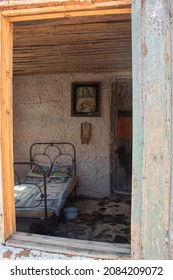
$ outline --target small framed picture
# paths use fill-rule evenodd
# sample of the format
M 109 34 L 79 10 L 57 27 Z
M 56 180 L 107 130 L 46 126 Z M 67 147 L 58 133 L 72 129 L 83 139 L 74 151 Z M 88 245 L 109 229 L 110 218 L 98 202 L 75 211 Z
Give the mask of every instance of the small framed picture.
M 82 117 L 99 117 L 101 112 L 100 113 L 101 105 L 101 83 L 99 82 L 74 82 L 73 84 L 72 82 L 71 99 L 71 116 Z
M 89 144 L 89 143 L 91 136 L 91 123 L 84 122 L 86 123 L 81 123 L 81 140 L 82 144 Z

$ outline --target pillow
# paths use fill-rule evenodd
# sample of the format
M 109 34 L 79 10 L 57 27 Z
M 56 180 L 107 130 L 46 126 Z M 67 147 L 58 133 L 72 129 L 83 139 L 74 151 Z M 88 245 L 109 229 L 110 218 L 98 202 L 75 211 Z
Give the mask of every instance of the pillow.
M 53 177 L 67 177 L 71 175 L 72 171 L 72 165 L 62 164 L 54 164 L 52 168 L 50 176 Z
M 49 170 L 49 166 L 40 165 L 39 163 L 40 167 L 36 165 L 34 165 L 34 166 L 31 171 L 30 171 L 28 175 L 31 176 L 39 176 L 43 177 L 43 170 L 44 170 L 46 174 L 47 174 Z

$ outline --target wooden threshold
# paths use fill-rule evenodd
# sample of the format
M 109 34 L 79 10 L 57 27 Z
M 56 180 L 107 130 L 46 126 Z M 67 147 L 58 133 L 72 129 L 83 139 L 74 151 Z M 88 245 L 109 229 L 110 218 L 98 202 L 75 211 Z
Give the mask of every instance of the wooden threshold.
M 112 260 L 127 259 L 131 259 L 130 248 L 130 244 L 121 244 L 92 241 L 65 238 L 50 236 L 40 235 L 20 232 L 16 232 L 6 241 L 6 245 L 10 246 L 36 250 L 52 253 L 58 253 L 66 255 L 85 257 L 88 257 L 96 259 Z

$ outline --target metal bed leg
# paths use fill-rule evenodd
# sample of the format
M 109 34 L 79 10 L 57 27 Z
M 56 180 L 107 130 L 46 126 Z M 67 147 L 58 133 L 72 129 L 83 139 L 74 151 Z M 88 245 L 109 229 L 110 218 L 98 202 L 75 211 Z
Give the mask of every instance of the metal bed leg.
M 77 198 L 77 190 L 75 185 L 75 198 Z

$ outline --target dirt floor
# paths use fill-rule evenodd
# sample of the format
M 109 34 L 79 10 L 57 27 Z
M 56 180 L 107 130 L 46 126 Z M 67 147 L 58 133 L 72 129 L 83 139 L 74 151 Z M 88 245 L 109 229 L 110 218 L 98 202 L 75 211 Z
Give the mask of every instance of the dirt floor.
M 45 234 L 53 236 L 69 238 L 73 238 L 83 240 L 89 240 L 103 242 L 119 243 L 130 244 L 130 228 L 131 204 L 130 199 L 116 199 L 112 200 L 108 198 L 99 199 L 83 197 L 78 197 L 77 199 L 73 198 L 69 199 L 64 207 L 64 208 L 72 206 L 79 209 L 79 213 L 76 219 L 70 220 L 66 218 L 63 209 L 59 217 L 54 217 L 50 222 L 47 228 L 47 232 L 45 232 L 45 227 L 40 224 L 29 224 L 17 223 L 17 231 L 24 231 L 39 234 Z

